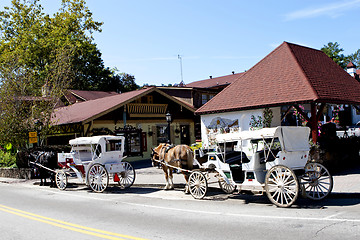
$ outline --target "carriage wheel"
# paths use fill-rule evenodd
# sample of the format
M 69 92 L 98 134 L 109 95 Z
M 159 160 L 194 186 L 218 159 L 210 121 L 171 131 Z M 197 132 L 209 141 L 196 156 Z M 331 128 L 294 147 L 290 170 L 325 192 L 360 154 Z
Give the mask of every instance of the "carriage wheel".
M 132 186 L 135 180 L 135 171 L 133 167 L 130 163 L 126 162 L 123 162 L 124 171 L 120 173 L 118 173 L 119 180 L 118 183 L 122 188 L 128 188 Z
M 64 190 L 66 189 L 68 180 L 67 177 L 66 173 L 62 170 L 57 170 L 59 171 L 56 171 L 55 179 L 56 185 L 60 190 Z
M 282 207 L 289 207 L 295 202 L 297 198 L 299 193 L 298 188 L 299 185 L 295 173 L 289 168 L 282 165 L 278 165 L 271 168 L 267 173 L 265 179 L 265 187 L 266 193 L 270 201 L 277 206 Z
M 189 190 L 192 196 L 196 199 L 202 199 L 206 194 L 208 186 L 207 187 L 207 182 L 206 177 L 202 173 L 198 171 L 195 171 L 190 174 L 188 183 L 189 185 Z
M 218 181 L 219 183 L 220 188 L 226 193 L 230 194 L 234 192 L 236 188 L 236 185 L 230 180 L 229 179 L 230 183 L 229 185 L 221 176 Z
M 108 185 L 109 179 L 107 171 L 103 165 L 97 163 L 95 164 L 94 164 L 90 167 L 87 175 L 88 181 L 88 183 L 91 189 L 95 192 L 100 192 L 98 193 L 105 191 Z
M 318 163 L 308 163 L 305 167 L 305 174 L 301 178 L 301 184 L 303 195 L 311 199 L 316 200 L 320 200 L 324 198 L 329 195 L 332 190 L 333 186 L 333 181 L 332 177 L 327 169 L 322 165 Z

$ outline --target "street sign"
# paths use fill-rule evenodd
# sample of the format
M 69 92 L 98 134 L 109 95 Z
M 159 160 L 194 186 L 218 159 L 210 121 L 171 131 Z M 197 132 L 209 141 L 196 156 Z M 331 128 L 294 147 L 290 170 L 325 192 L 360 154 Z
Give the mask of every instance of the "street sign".
M 35 143 L 37 143 L 37 132 L 29 132 L 29 142 L 30 144 Z
M 29 132 L 29 138 L 37 138 L 37 132 Z

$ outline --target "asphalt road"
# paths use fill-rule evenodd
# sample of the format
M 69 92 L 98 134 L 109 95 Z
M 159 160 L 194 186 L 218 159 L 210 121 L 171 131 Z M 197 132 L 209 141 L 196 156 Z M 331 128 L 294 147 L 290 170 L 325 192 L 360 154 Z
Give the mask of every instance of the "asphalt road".
M 301 239 L 360 239 L 360 197 L 356 194 L 336 194 L 325 200 L 318 202 L 300 198 L 291 208 L 286 209 L 278 208 L 271 204 L 265 196 L 239 195 L 225 195 L 212 188 L 205 200 L 195 200 L 191 196 L 183 194 L 182 189 L 167 191 L 156 188 L 147 188 L 133 187 L 127 190 L 121 190 L 114 187 L 103 193 L 92 193 L 83 185 L 72 185 L 65 191 L 61 191 L 55 188 L 41 187 L 31 181 L 19 183 L 0 183 L 0 239 L 38 239 L 147 239 Z

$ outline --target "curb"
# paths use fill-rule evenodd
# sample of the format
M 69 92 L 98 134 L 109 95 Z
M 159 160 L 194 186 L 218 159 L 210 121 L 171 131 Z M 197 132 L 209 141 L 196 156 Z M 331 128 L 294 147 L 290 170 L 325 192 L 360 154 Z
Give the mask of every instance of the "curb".
M 157 183 L 152 183 L 154 184 L 148 183 L 143 184 L 141 183 L 135 183 L 130 187 L 144 187 L 144 188 L 146 187 L 159 188 L 163 189 L 164 188 L 166 184 L 165 183 L 161 184 Z M 185 188 L 185 184 L 174 184 L 174 188 Z

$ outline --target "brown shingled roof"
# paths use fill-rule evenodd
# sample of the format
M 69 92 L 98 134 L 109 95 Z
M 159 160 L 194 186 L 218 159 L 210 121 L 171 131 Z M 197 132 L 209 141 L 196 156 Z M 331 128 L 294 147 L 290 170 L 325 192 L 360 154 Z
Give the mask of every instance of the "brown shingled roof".
M 238 73 L 234 74 L 218 77 L 208 79 L 197 81 L 188 84 L 187 83 L 185 87 L 202 88 L 212 88 L 220 86 L 224 86 L 228 85 L 232 83 L 240 76 L 245 73 Z
M 75 90 L 67 90 L 69 91 L 74 95 L 84 100 L 85 101 L 93 100 L 96 99 L 110 96 L 114 95 L 118 95 L 118 93 L 113 91 L 112 92 L 100 91 L 93 91 Z
M 285 42 L 278 47 L 235 81 L 203 106 L 196 111 L 196 114 L 201 114 L 241 110 L 300 103 L 318 102 L 329 103 L 337 103 L 360 104 L 360 83 L 352 77 L 321 51 Z
M 350 61 L 347 65 L 346 67 L 349 68 L 356 68 L 356 67 L 354 63 Z
M 146 95 L 154 91 L 155 91 L 167 97 L 173 101 L 183 106 L 193 112 L 196 110 L 189 105 L 176 99 L 161 91 L 154 87 L 151 87 L 123 93 L 88 101 L 80 102 L 69 106 L 58 108 L 55 111 L 52 117 L 51 122 L 55 125 L 59 125 L 75 123 L 86 123 L 93 120 L 114 110 L 124 105 L 133 101 L 138 98 Z

